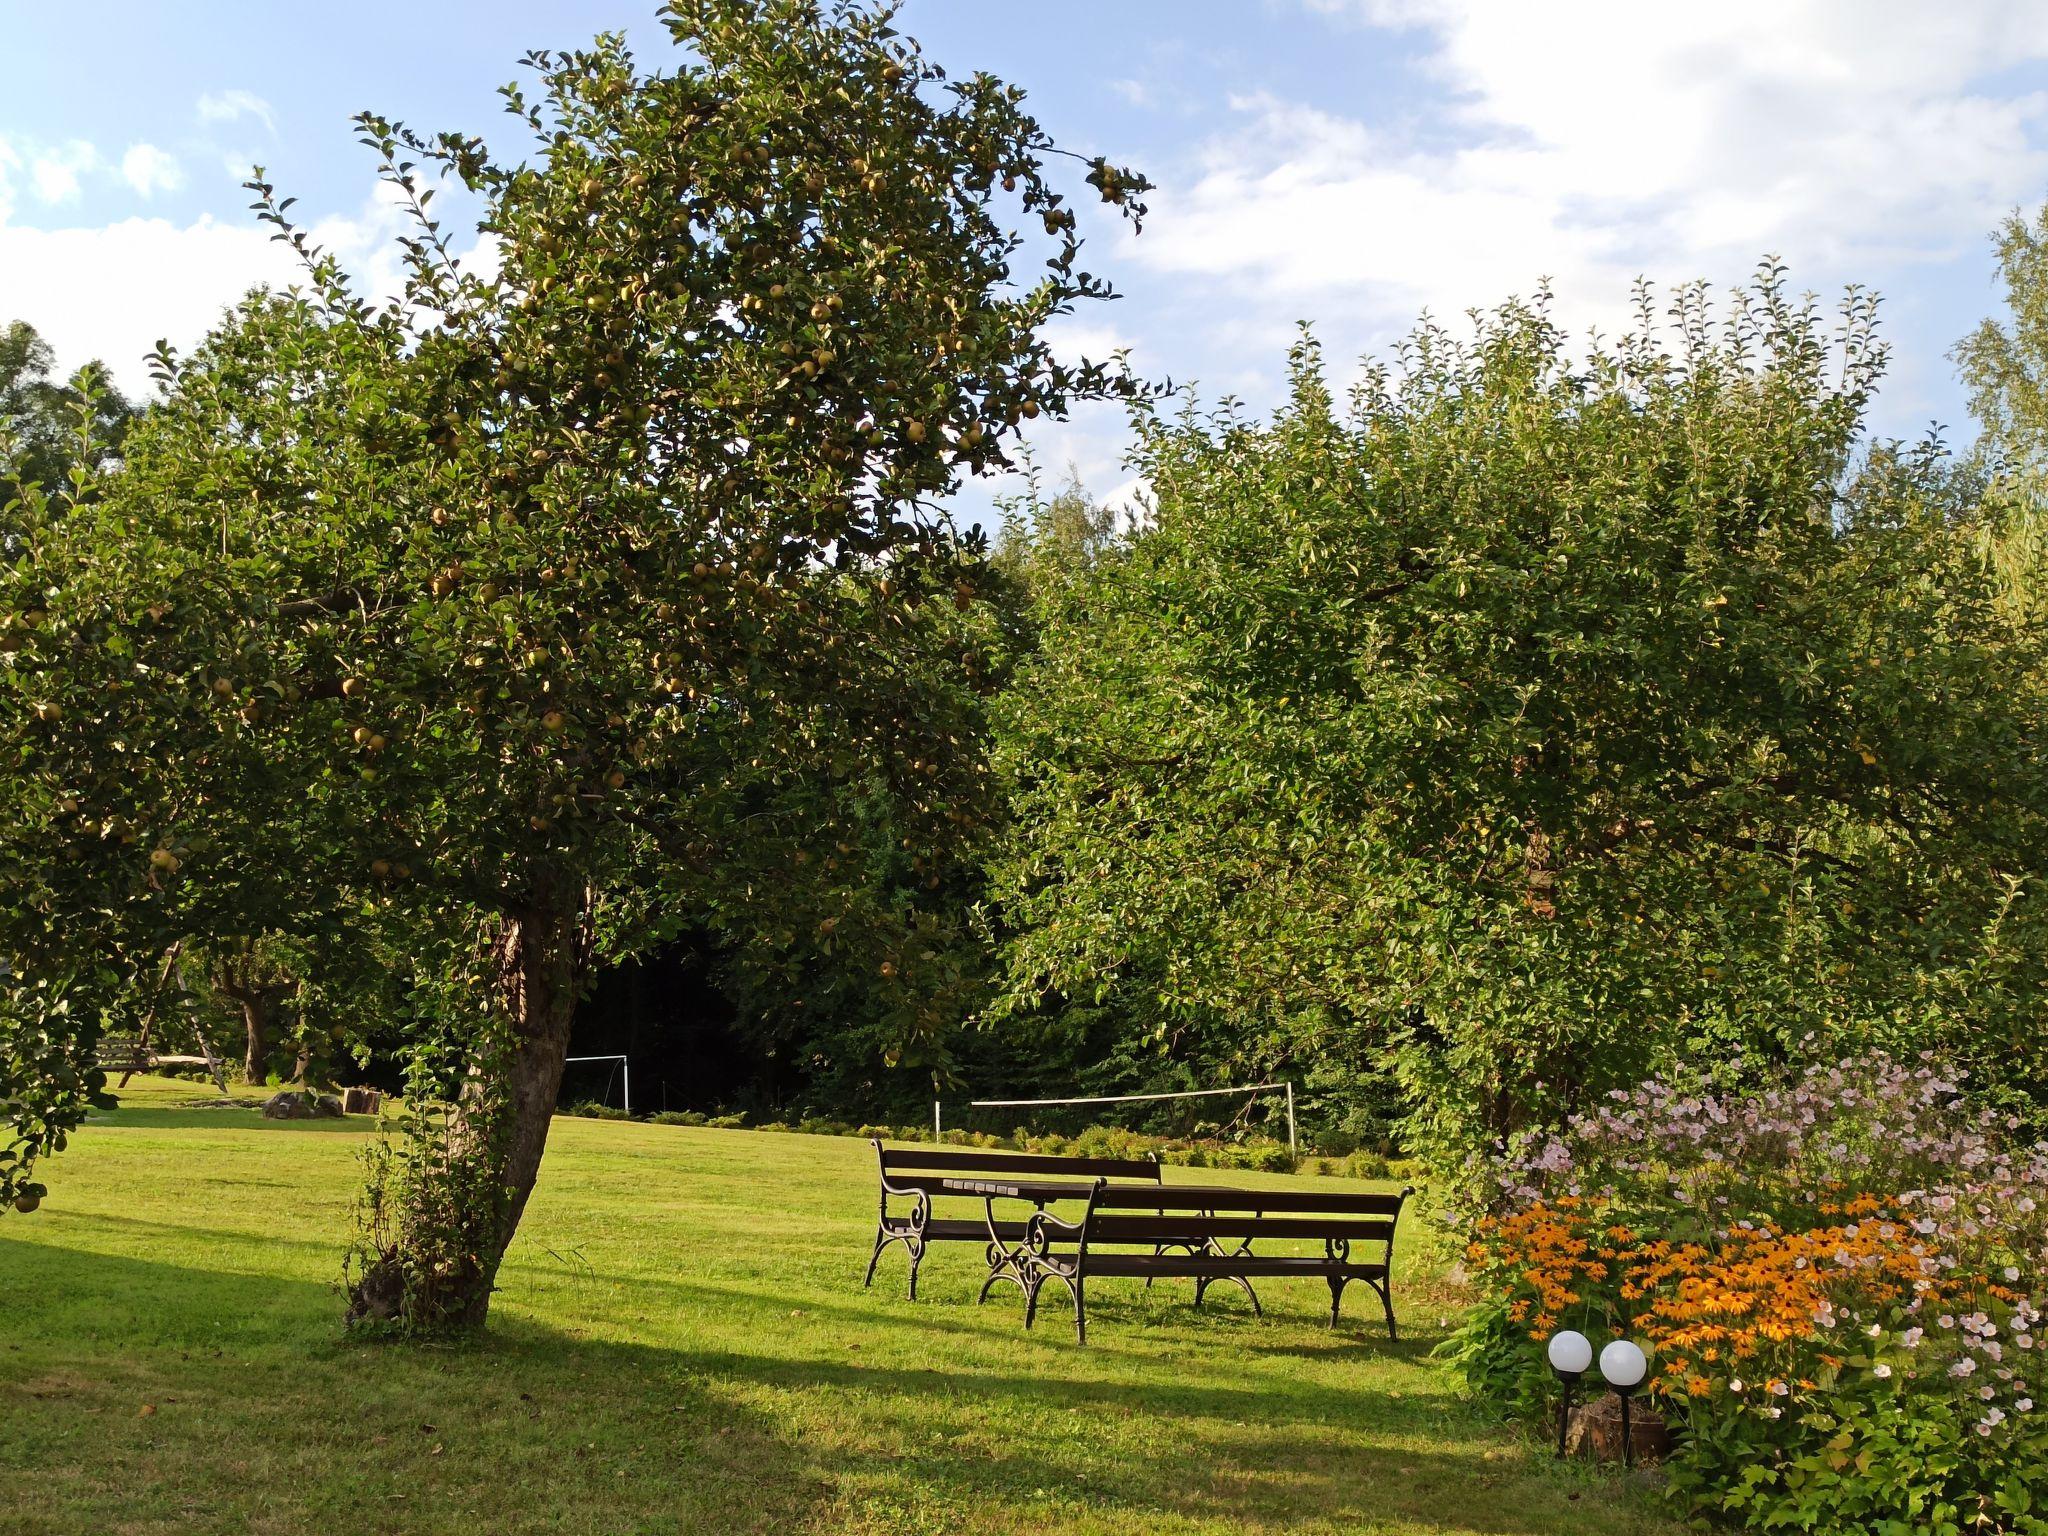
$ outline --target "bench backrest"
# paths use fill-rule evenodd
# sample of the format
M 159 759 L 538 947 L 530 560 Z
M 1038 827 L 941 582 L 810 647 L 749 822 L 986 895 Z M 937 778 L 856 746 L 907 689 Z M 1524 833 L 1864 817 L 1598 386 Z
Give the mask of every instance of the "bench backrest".
M 132 1035 L 103 1035 L 96 1044 L 95 1051 L 96 1064 L 102 1067 L 132 1065 L 144 1062 L 146 1058 L 139 1036 Z
M 1161 1166 L 1156 1156 L 1133 1159 L 1008 1152 L 946 1147 L 889 1148 L 878 1139 L 874 1140 L 883 1176 L 892 1182 L 918 1184 L 947 1176 L 995 1174 L 1025 1177 L 1136 1180 L 1155 1185 L 1161 1181 Z
M 1364 1242 L 1392 1244 L 1398 1219 L 1412 1188 L 1383 1193 L 1300 1188 L 1284 1190 L 1173 1186 L 1143 1191 L 1100 1187 L 1073 1235 L 1090 1246 L 1178 1244 L 1212 1239 L 1222 1243 L 1254 1238 L 1320 1241 L 1331 1245 Z

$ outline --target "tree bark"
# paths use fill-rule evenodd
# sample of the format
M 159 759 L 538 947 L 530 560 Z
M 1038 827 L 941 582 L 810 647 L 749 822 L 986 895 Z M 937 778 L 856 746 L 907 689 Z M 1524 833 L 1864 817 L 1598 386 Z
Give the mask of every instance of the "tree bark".
M 216 965 L 213 980 L 216 989 L 240 1008 L 245 1025 L 245 1056 L 242 1074 L 244 1082 L 259 1084 L 265 1080 L 268 1054 L 272 1036 L 272 1021 L 276 1007 L 291 990 L 288 984 L 267 983 L 258 970 L 259 961 L 246 955 L 238 959 L 223 958 Z
M 581 909 L 530 908 L 505 917 L 495 945 L 496 979 L 502 1005 L 513 1028 L 515 1047 L 509 1089 L 511 1122 L 504 1166 L 509 1201 L 504 1221 L 500 1254 L 519 1222 L 537 1176 L 559 1090 L 576 1000 L 583 977 L 588 939 Z
M 572 900 L 543 901 L 504 912 L 491 939 L 491 971 L 496 1003 L 512 1033 L 512 1055 L 505 1069 L 503 1122 L 488 1155 L 496 1158 L 505 1201 L 497 1228 L 460 1316 L 463 1323 L 476 1327 L 485 1321 L 497 1272 L 536 1182 L 559 1090 L 576 1002 L 588 965 L 590 938 L 588 898 L 580 891 Z
M 251 1083 L 261 1083 L 265 1080 L 268 1045 L 268 1023 L 267 1008 L 260 994 L 246 994 L 239 999 L 245 1022 L 245 1060 L 243 1070 L 244 1080 Z

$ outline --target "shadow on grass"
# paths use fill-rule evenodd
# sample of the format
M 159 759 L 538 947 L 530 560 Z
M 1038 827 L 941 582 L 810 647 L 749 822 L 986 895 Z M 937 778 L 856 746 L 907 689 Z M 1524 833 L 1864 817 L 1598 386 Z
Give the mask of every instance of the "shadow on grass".
M 246 1130 L 369 1134 L 377 1128 L 376 1118 L 364 1115 L 285 1120 L 266 1119 L 259 1110 L 222 1101 L 217 1104 L 196 1103 L 189 1106 L 123 1106 L 117 1110 L 97 1113 L 86 1120 L 87 1129 L 102 1126 L 126 1130 Z
M 788 1327 L 792 1298 L 727 1286 L 620 1278 L 702 1307 L 706 1325 L 761 1349 L 589 1341 L 525 1315 L 503 1316 L 485 1338 L 448 1349 L 362 1343 L 339 1336 L 333 1289 L 306 1281 L 230 1273 L 0 1239 L 0 1262 L 22 1327 L 0 1335 L 0 1414 L 26 1432 L 0 1444 L 0 1530 L 30 1516 L 7 1490 L 34 1488 L 35 1507 L 54 1529 L 330 1529 L 336 1509 L 358 1530 L 1046 1530 L 1070 1528 L 1143 1532 L 1167 1518 L 1262 1530 L 1315 1521 L 1346 1531 L 1404 1519 L 1422 1530 L 1510 1535 L 1650 1530 L 1622 1503 L 1581 1497 L 1557 1478 L 1487 1463 L 1469 1443 L 1472 1428 L 1435 1396 L 1373 1397 L 1301 1379 L 1229 1379 L 1245 1363 L 1189 1340 L 1186 1377 L 1162 1382 L 1113 1378 L 1162 1366 L 1021 1331 L 992 1339 L 990 1308 L 968 1320 L 947 1308 L 794 1298 L 843 1332 L 922 1325 L 937 1339 L 974 1332 L 975 1363 L 953 1367 L 939 1348 L 925 1365 L 819 1357 L 837 1338 Z M 1410 1361 L 1423 1343 L 1362 1346 Z M 1105 1323 L 1144 1302 L 1108 1306 Z

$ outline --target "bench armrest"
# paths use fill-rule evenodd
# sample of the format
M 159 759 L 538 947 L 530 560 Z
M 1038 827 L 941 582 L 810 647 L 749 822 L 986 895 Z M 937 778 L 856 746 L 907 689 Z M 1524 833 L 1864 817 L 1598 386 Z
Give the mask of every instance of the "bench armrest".
M 1026 1226 L 1027 1236 L 1041 1239 L 1039 1246 L 1045 1241 L 1054 1240 L 1078 1242 L 1086 1235 L 1087 1219 L 1085 1215 L 1078 1221 L 1065 1220 L 1042 1208 L 1032 1213 L 1027 1219 Z
M 889 1202 L 892 1197 L 912 1200 L 912 1208 L 909 1214 L 913 1227 L 921 1232 L 929 1222 L 931 1213 L 931 1198 L 928 1192 L 920 1188 L 896 1184 L 889 1177 L 883 1144 L 879 1138 L 872 1138 L 871 1142 L 877 1154 L 880 1171 L 880 1214 L 885 1223 L 889 1218 Z
M 1050 1258 L 1053 1243 L 1071 1244 L 1075 1251 L 1071 1263 L 1077 1264 L 1086 1251 L 1088 1228 L 1098 1199 L 1107 1181 L 1098 1177 L 1094 1183 L 1085 1206 L 1078 1220 L 1068 1221 L 1044 1209 L 1037 1210 L 1026 1220 L 1025 1247 L 1032 1256 L 1042 1263 Z

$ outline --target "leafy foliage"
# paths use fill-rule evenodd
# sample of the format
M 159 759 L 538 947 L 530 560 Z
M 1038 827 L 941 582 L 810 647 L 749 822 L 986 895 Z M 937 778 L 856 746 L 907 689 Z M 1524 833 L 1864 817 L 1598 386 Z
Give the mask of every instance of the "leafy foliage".
M 1679 294 L 1665 343 L 1646 292 L 1635 331 L 1574 365 L 1540 303 L 1483 316 L 1469 341 L 1426 325 L 1337 406 L 1311 340 L 1294 351 L 1292 403 L 1266 425 L 1227 410 L 1138 419 L 1152 517 L 1077 580 L 1037 587 L 1042 645 L 1001 705 L 999 758 L 1016 819 L 991 888 L 1007 925 L 1005 1017 L 1089 1007 L 1115 1011 L 1161 1055 L 1238 1073 L 1338 1061 L 1357 1082 L 1397 1065 L 1417 1147 L 1445 1158 L 1564 1113 L 1678 1053 L 1796 1054 L 1804 1040 L 1949 1047 L 2016 1090 L 2045 1080 L 2028 1024 L 2043 997 L 2043 791 L 2038 632 L 2013 623 L 1975 550 L 1968 485 L 1932 450 L 1861 449 L 1860 413 L 1883 362 L 1868 298 L 1851 293 L 1835 335 L 1768 270 L 1717 327 L 1699 289 Z

